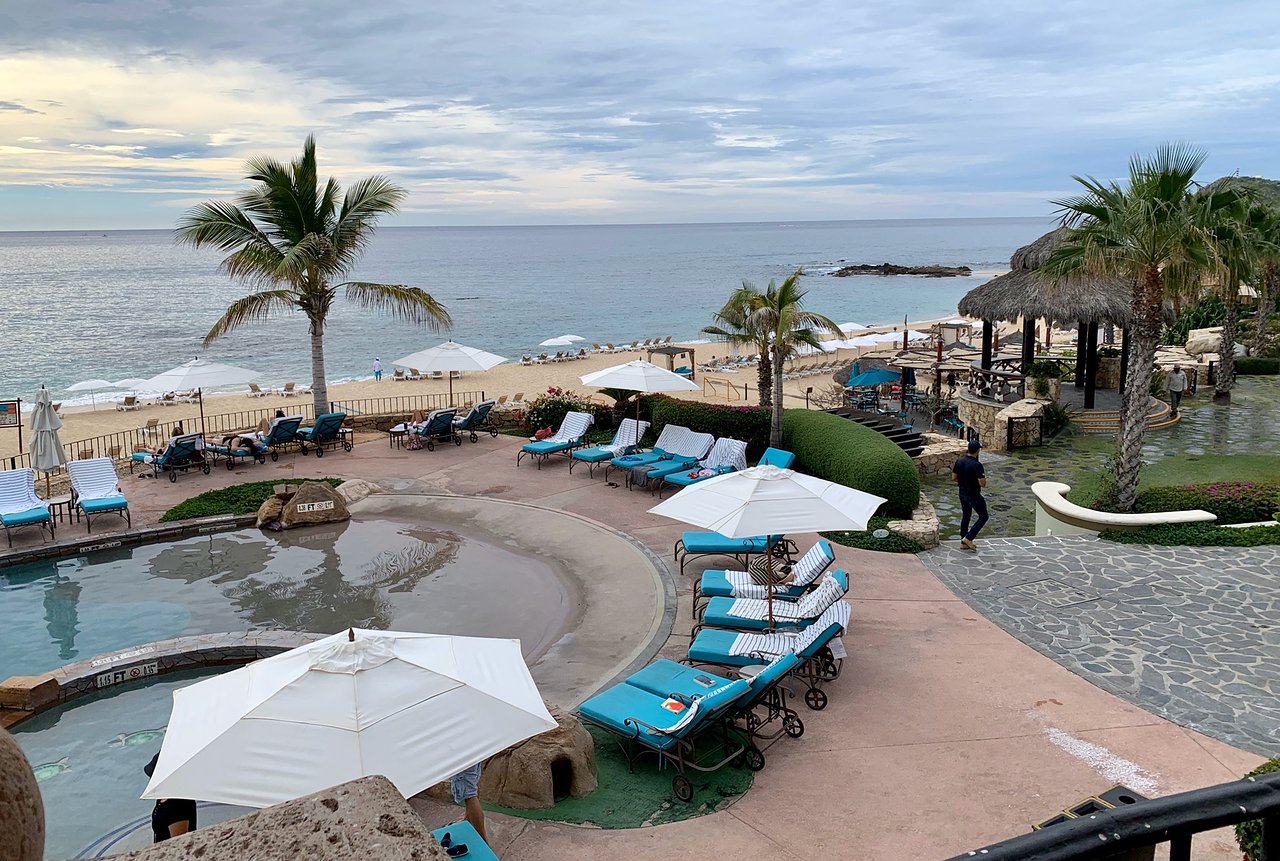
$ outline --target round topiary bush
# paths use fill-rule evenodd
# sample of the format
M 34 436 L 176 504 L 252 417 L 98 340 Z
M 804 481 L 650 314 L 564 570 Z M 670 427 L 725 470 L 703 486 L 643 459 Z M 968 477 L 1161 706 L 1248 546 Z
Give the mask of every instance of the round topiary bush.
M 798 409 L 785 410 L 783 422 L 783 447 L 795 453 L 797 470 L 888 499 L 880 514 L 907 518 L 919 503 L 920 481 L 916 465 L 908 455 L 894 443 L 873 429 L 831 413 Z
M 1262 820 L 1253 820 L 1236 825 L 1236 836 L 1240 847 L 1244 853 L 1246 861 L 1259 861 L 1262 855 Z M 1273 758 L 1246 774 L 1245 778 L 1253 777 L 1265 774 L 1280 773 L 1280 758 Z

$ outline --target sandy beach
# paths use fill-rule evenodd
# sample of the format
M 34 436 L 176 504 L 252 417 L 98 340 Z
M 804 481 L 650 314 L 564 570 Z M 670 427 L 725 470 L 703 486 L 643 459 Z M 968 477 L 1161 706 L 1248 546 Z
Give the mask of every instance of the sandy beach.
M 454 381 L 455 393 L 483 390 L 487 398 L 523 396 L 530 400 L 554 385 L 588 394 L 593 390 L 580 384 L 579 376 L 625 362 L 647 357 L 644 352 L 590 354 L 584 359 L 527 366 L 511 361 L 484 373 L 468 374 Z M 116 411 L 113 402 L 100 399 L 97 406 L 62 407 L 63 424 L 60 436 L 69 457 L 77 457 L 76 443 L 99 436 L 136 430 L 156 418 L 164 430 L 181 421 L 186 429 L 199 429 L 197 404 L 162 406 L 144 398 L 142 408 L 127 412 Z M 756 403 L 756 376 L 754 366 L 735 371 L 698 372 L 696 381 L 702 385 L 701 391 L 682 393 L 681 397 L 719 403 L 747 405 Z M 329 385 L 329 399 L 335 401 L 447 393 L 447 381 L 392 381 L 390 367 L 381 381 L 367 380 Z M 244 411 L 296 408 L 311 401 L 308 394 L 287 397 L 273 394 L 253 399 L 240 392 L 211 393 L 204 396 L 205 416 Z M 813 386 L 815 393 L 835 384 L 830 375 L 815 375 L 783 383 L 789 405 L 803 405 L 806 388 Z M 893 350 L 843 349 L 836 353 L 797 359 L 800 365 L 855 359 L 865 355 L 892 354 Z M 698 364 L 729 354 L 726 344 L 715 342 L 687 345 L 695 350 Z M 0 458 L 18 454 L 17 434 L 9 429 L 0 434 Z M 945 318 L 912 322 L 909 328 L 924 330 Z M 665 368 L 667 357 L 655 354 L 653 361 Z M 891 332 L 894 327 L 881 327 L 870 331 Z M 748 397 L 743 399 L 742 386 L 749 386 Z M 24 447 L 29 443 L 24 427 Z

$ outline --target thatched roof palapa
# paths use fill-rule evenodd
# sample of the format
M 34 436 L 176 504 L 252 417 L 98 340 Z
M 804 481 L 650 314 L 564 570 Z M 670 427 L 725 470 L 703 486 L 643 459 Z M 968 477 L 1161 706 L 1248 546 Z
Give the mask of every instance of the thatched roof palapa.
M 996 277 L 966 294 L 959 302 L 958 311 L 965 316 L 993 321 L 1015 321 L 1019 318 L 1046 319 L 1057 322 L 1108 323 L 1125 326 L 1130 320 L 1132 288 L 1124 279 L 1087 276 L 1054 279 L 1038 272 L 1067 232 L 1067 228 L 1057 228 L 1014 252 L 1010 260 L 1011 272 Z

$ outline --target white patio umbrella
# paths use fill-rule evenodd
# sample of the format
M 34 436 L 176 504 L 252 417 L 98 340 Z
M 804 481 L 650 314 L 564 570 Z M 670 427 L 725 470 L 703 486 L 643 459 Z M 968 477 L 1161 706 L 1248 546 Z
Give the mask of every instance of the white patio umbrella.
M 42 386 L 36 398 L 30 419 L 32 434 L 29 451 L 32 467 L 46 475 L 46 499 L 50 494 L 49 473 L 66 463 L 66 457 L 58 433 L 63 423 L 53 409 L 48 390 Z
M 575 342 L 571 336 L 557 336 L 540 342 L 538 346 L 549 347 L 559 347 L 570 346 Z
M 585 338 L 578 336 L 574 334 L 565 334 L 567 335 L 558 336 L 562 339 L 571 343 L 584 342 Z
M 601 388 L 612 388 L 647 393 L 699 390 L 699 386 L 686 378 L 644 360 L 634 360 L 629 362 L 584 375 L 579 378 L 583 384 Z M 640 398 L 636 397 L 636 419 L 638 432 L 640 417 Z M 640 442 L 636 439 L 637 448 Z
M 91 393 L 91 405 L 96 411 L 96 399 L 94 394 L 98 391 L 117 389 L 117 385 L 107 380 L 95 378 L 78 382 L 67 387 L 67 391 L 78 392 L 83 391 L 87 391 Z
M 248 369 L 197 358 L 141 382 L 139 386 L 160 392 L 195 390 L 198 398 L 202 434 L 204 431 L 203 388 L 221 386 L 245 384 L 258 377 L 259 372 Z
M 843 332 L 847 333 L 865 331 L 870 327 L 854 322 L 849 322 L 847 323 L 841 323 L 838 328 Z
M 149 382 L 143 378 L 125 378 L 121 380 L 116 381 L 111 385 L 115 388 L 123 390 L 135 390 Z
M 516 743 L 556 727 L 530 675 L 516 640 L 357 630 L 344 632 L 175 691 L 173 708 L 159 758 L 143 798 L 190 798 L 261 808 L 368 775 L 384 774 L 407 798 Z
M 482 372 L 509 360 L 500 356 L 450 340 L 438 345 L 414 353 L 393 362 L 393 364 L 428 371 L 465 371 Z M 448 375 L 449 403 L 453 404 L 452 376 Z
M 865 530 L 870 518 L 886 499 L 822 479 L 769 465 L 764 465 L 707 479 L 688 486 L 649 511 L 733 538 L 835 530 Z M 766 554 L 770 588 L 772 583 L 772 552 Z M 768 617 L 772 628 L 772 591 L 768 590 Z

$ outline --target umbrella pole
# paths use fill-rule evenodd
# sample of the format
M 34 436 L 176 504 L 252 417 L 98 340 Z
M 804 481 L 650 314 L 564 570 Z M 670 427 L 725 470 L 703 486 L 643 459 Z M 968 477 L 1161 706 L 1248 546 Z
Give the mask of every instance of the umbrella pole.
M 197 392 L 200 415 L 201 431 L 202 437 L 205 433 L 205 419 L 203 407 L 202 389 L 198 387 Z
M 768 629 L 771 633 L 774 628 L 773 601 L 774 588 L 773 565 L 773 556 L 772 547 L 769 542 L 769 538 L 766 536 L 766 556 L 767 588 L 767 603 Z
M 448 406 L 452 407 L 454 404 L 452 380 L 453 380 L 452 371 L 447 371 L 448 377 L 449 402 Z

